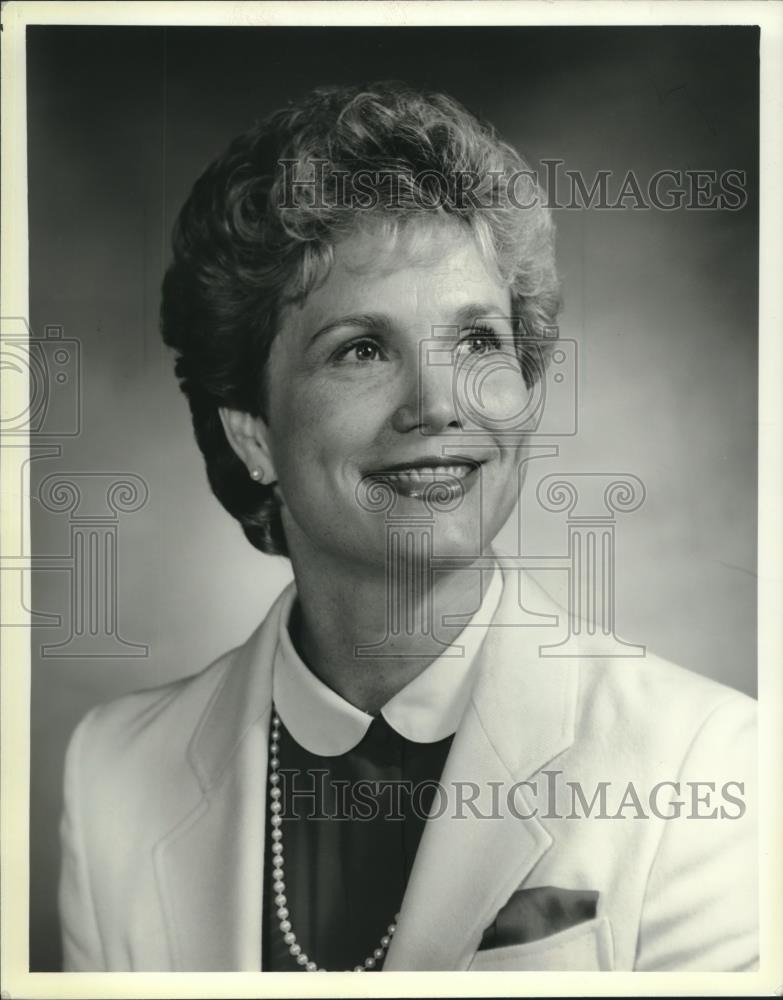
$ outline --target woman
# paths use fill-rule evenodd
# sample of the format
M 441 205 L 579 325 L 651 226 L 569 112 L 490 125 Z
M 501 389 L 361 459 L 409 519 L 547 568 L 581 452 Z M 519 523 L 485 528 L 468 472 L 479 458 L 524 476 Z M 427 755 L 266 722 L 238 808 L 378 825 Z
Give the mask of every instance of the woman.
M 529 408 L 546 362 L 558 301 L 551 221 L 524 160 L 451 99 L 382 85 L 316 92 L 241 136 L 199 179 L 176 224 L 173 261 L 164 284 L 162 320 L 214 492 L 258 549 L 290 558 L 295 578 L 248 641 L 193 677 L 98 708 L 78 728 L 67 756 L 61 892 L 66 968 L 83 970 L 746 969 L 755 961 L 754 844 L 752 826 L 753 703 L 743 695 L 647 656 L 645 662 L 541 655 L 542 637 L 523 615 L 520 594 L 542 615 L 563 615 L 532 583 L 496 566 L 490 545 L 516 503 L 530 427 Z

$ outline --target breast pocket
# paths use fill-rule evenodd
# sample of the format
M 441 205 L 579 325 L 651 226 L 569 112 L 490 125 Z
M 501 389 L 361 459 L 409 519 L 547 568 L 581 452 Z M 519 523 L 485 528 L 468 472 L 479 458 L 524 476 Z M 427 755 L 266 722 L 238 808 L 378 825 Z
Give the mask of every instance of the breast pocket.
M 610 923 L 606 917 L 600 917 L 559 932 L 548 937 L 522 944 L 478 951 L 468 967 L 468 971 L 611 971 L 614 967 L 613 947 Z

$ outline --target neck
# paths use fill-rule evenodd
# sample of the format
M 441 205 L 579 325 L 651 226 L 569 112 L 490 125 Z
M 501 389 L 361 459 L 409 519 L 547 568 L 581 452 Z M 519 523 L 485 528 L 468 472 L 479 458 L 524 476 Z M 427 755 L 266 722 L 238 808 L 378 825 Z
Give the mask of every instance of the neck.
M 465 625 L 443 626 L 444 616 L 463 615 L 469 617 L 479 608 L 483 591 L 481 571 L 475 570 L 432 574 L 429 582 L 425 565 L 404 563 L 398 587 L 390 588 L 384 568 L 329 563 L 323 566 L 311 552 L 303 559 L 291 553 L 299 599 L 291 619 L 290 630 L 293 643 L 307 666 L 328 686 L 352 704 L 371 714 L 376 714 L 389 699 L 424 670 L 459 634 Z

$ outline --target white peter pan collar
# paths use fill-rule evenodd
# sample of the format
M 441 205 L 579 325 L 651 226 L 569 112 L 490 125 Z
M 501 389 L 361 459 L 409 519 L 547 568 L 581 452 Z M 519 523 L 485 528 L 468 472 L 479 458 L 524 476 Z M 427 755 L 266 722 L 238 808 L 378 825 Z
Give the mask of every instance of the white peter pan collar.
M 502 590 L 502 576 L 496 567 L 479 609 L 453 643 L 463 648 L 463 654 L 456 656 L 445 652 L 387 702 L 380 711 L 384 718 L 399 735 L 418 743 L 435 742 L 455 733 L 467 705 L 474 683 L 478 652 L 499 602 Z M 279 716 L 294 739 L 306 750 L 320 756 L 334 756 L 346 753 L 362 741 L 374 717 L 355 707 L 330 688 L 311 672 L 298 655 L 289 637 L 288 624 L 296 593 L 294 586 L 280 609 L 278 645 L 273 668 L 273 699 Z

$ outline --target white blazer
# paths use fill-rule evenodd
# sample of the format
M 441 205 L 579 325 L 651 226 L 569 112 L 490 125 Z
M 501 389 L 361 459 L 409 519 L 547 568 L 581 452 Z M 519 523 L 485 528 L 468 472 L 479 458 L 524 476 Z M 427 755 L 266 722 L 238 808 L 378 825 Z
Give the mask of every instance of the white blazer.
M 509 580 L 482 648 L 478 680 L 444 769 L 440 815 L 426 824 L 385 965 L 386 970 L 739 970 L 754 969 L 757 955 L 757 845 L 755 835 L 755 702 L 745 695 L 650 656 L 639 659 L 542 656 L 538 647 L 552 642 L 552 629 L 522 624 L 516 581 Z M 267 744 L 279 600 L 249 640 L 191 678 L 131 695 L 92 710 L 77 728 L 67 753 L 60 900 L 66 970 L 88 971 L 258 971 L 261 963 L 263 845 L 265 841 Z M 516 890 L 543 886 L 599 892 L 596 917 L 536 940 L 477 951 L 484 930 Z M 525 605 L 547 615 L 564 613 L 528 578 Z M 569 782 L 578 783 L 587 807 L 596 795 L 589 817 Z M 482 791 L 471 810 L 466 781 Z M 608 807 L 597 819 L 603 787 Z

